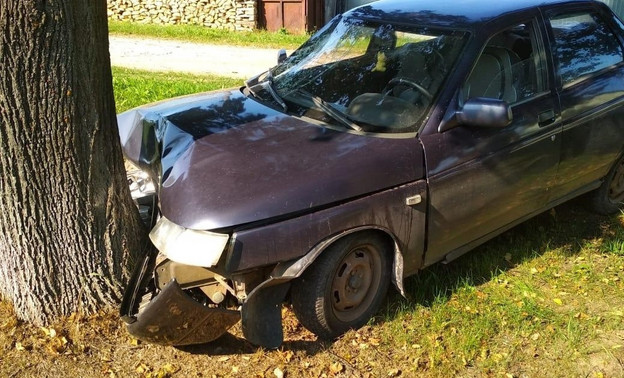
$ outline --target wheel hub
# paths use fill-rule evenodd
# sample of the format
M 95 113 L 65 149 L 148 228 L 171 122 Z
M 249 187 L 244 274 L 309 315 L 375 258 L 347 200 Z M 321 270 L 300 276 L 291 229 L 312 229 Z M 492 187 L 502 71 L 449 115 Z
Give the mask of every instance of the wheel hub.
M 356 291 L 362 286 L 363 282 L 362 278 L 364 274 L 356 272 L 353 272 L 350 277 L 348 283 L 348 289 L 351 289 L 351 291 Z
M 358 317 L 367 307 L 374 293 L 380 279 L 381 274 L 378 260 L 372 252 L 366 247 L 360 247 L 350 252 L 342 261 L 337 270 L 332 283 L 332 303 L 335 315 L 344 321 Z

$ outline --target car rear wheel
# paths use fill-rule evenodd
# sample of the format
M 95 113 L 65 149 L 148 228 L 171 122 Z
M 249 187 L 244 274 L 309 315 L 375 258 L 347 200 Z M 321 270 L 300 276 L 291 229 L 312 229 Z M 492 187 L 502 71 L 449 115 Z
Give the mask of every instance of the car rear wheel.
M 294 312 L 301 323 L 309 330 L 324 339 L 334 339 L 350 329 L 355 329 L 364 325 L 378 309 L 386 295 L 391 275 L 390 246 L 382 236 L 372 233 L 348 235 L 329 247 L 303 274 L 300 278 L 293 282 L 291 296 Z
M 615 213 L 621 209 L 624 202 L 624 156 L 622 156 L 614 166 L 606 177 L 600 188 L 592 193 L 591 202 L 592 208 L 598 213 L 607 215 Z

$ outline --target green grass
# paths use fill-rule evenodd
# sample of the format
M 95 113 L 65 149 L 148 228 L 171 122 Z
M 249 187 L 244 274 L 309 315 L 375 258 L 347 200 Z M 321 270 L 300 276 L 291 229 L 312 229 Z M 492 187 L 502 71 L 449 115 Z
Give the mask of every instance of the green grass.
M 601 217 L 590 214 L 576 204 L 569 204 L 557 208 L 557 212 L 542 215 L 515 228 L 449 265 L 434 266 L 407 280 L 408 300 L 394 295 L 389 301 L 378 331 L 380 339 L 390 345 L 405 346 L 408 352 L 401 357 L 419 361 L 404 373 L 437 376 L 471 375 L 520 376 L 565 376 L 622 376 L 624 372 L 624 295 L 624 255 L 622 251 L 624 216 Z
M 260 30 L 249 32 L 240 31 L 236 32 L 226 30 L 214 29 L 196 25 L 169 25 L 147 24 L 135 23 L 109 20 L 109 33 L 115 35 L 132 36 L 150 38 L 162 38 L 212 44 L 243 46 L 262 48 L 276 48 L 295 49 L 308 39 L 310 35 L 304 34 L 290 34 L 286 32 L 269 32 Z
M 195 93 L 235 87 L 243 85 L 243 79 L 221 77 L 210 75 L 194 75 L 190 74 L 154 72 L 113 67 L 113 82 L 116 105 L 116 111 L 120 113 L 126 110 L 145 104 L 169 98 Z

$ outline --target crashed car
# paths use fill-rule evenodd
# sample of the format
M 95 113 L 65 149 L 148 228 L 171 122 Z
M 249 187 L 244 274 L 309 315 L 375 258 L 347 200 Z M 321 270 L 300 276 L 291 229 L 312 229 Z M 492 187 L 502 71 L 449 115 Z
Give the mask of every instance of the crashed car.
M 213 341 L 241 319 L 244 336 L 254 344 L 274 349 L 282 343 L 281 305 L 288 301 L 302 324 L 320 337 L 330 339 L 365 324 L 379 307 L 391 283 L 403 293 L 403 279 L 432 264 L 452 260 L 523 221 L 584 193 L 595 210 L 604 213 L 617 212 L 624 198 L 624 32 L 622 23 L 604 4 L 592 1 L 383 0 L 354 9 L 334 19 L 289 57 L 281 56 L 277 66 L 246 82 L 244 87 L 183 97 L 131 110 L 117 116 L 125 155 L 136 167 L 135 194 L 145 221 L 154 223 L 150 235 L 157 252 L 144 255 L 127 287 L 121 311 L 129 332 L 141 340 L 173 346 Z

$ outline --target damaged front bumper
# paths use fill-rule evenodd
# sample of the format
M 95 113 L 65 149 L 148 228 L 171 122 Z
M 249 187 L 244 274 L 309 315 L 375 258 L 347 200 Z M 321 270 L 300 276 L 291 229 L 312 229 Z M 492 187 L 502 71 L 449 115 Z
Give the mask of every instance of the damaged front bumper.
M 120 310 L 120 314 L 130 334 L 143 341 L 165 345 L 177 346 L 210 342 L 223 335 L 242 318 L 243 332 L 246 339 L 255 344 L 272 349 L 279 347 L 283 340 L 280 308 L 290 286 L 288 282 L 273 282 L 265 287 L 261 285 L 240 303 L 240 311 L 200 303 L 185 290 L 174 277 L 163 285 L 159 283 L 160 289 L 156 295 L 154 275 L 155 253 L 145 255 L 136 267 L 125 291 Z
M 240 311 L 204 306 L 185 293 L 173 278 L 158 294 L 153 297 L 149 288 L 152 283 L 152 273 L 155 263 L 155 253 L 150 253 L 145 255 L 136 267 L 125 291 L 120 310 L 121 317 L 127 325 L 129 333 L 141 340 L 164 345 L 185 345 L 209 342 L 218 338 L 240 320 Z M 142 306 L 141 302 L 147 299 L 151 299 L 147 304 Z
M 128 331 L 134 336 L 143 341 L 166 345 L 184 345 L 210 342 L 220 337 L 230 328 L 240 320 L 240 315 L 239 311 L 204 306 L 185 294 L 176 281 L 172 280 L 149 303 L 140 313 L 134 322 L 127 325 Z

